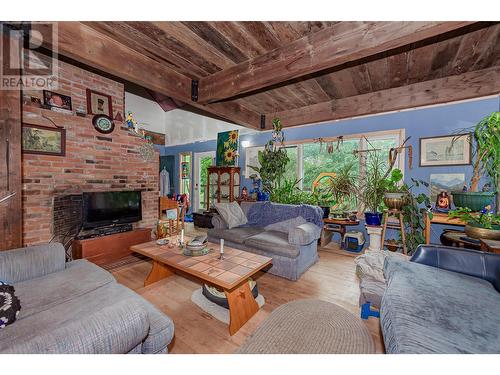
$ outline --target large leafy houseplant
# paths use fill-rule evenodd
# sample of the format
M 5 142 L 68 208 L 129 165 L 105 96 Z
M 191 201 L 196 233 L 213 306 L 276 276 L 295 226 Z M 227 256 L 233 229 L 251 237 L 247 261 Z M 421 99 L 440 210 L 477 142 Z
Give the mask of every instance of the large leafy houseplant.
M 286 150 L 283 146 L 284 142 L 284 135 L 281 122 L 278 117 L 273 120 L 273 129 L 272 137 L 266 144 L 263 151 L 258 151 L 258 158 L 260 167 L 252 166 L 248 166 L 252 169 L 257 172 L 260 176 L 262 183 L 263 190 L 268 193 L 272 193 L 273 190 L 279 186 L 286 171 L 286 166 L 289 161 Z
M 485 173 L 489 176 L 491 184 L 497 192 L 500 184 L 500 112 L 496 111 L 485 117 L 477 124 L 472 128 L 462 130 L 460 133 L 468 133 L 472 130 L 472 136 L 471 145 L 474 151 L 473 174 L 469 192 L 452 192 L 454 202 L 457 207 L 466 206 L 476 211 L 480 211 L 485 206 L 491 202 L 495 192 L 478 192 L 479 183 L 481 178 Z M 497 195 L 497 212 L 500 208 L 500 199 Z
M 273 202 L 287 204 L 316 204 L 316 201 L 311 192 L 301 190 L 298 186 L 301 180 L 284 179 L 280 184 L 271 191 L 270 196 L 270 200 Z

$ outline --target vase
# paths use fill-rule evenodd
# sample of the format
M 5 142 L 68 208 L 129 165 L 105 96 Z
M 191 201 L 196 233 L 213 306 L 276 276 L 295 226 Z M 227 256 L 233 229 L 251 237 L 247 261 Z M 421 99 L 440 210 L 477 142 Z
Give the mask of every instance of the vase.
M 493 225 L 491 229 L 484 228 L 474 224 L 468 224 L 466 225 L 464 230 L 468 237 L 477 239 L 500 240 L 500 225 Z
M 380 226 L 382 221 L 382 213 L 378 212 L 366 212 L 364 213 L 365 219 L 365 221 L 367 225 L 378 226 Z

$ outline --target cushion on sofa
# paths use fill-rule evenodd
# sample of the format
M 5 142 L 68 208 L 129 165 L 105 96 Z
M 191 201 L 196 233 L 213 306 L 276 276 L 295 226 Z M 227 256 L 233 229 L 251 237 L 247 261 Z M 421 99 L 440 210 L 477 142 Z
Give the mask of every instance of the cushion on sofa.
M 237 202 L 231 202 L 229 203 L 215 203 L 215 207 L 220 215 L 222 216 L 224 220 L 227 224 L 229 229 L 243 225 L 247 224 L 247 219 L 241 208 Z
M 19 298 L 15 294 L 15 290 L 14 286 L 4 283 L 0 280 L 0 329 L 4 328 L 8 325 L 13 324 L 16 320 L 20 312 L 21 306 Z
M 57 272 L 41 277 L 19 283 L 15 285 L 17 293 L 22 303 L 23 308 L 19 316 L 19 320 L 75 298 L 94 290 L 104 285 L 116 281 L 110 273 L 90 262 L 82 259 L 67 263 L 67 268 L 61 271 Z
M 387 288 L 382 300 L 381 313 L 381 324 L 387 353 L 500 353 L 500 314 L 500 295 L 489 282 L 481 279 L 412 262 L 408 262 L 394 257 L 387 257 L 384 266 L 384 274 L 387 280 Z
M 258 227 L 237 227 L 230 229 L 214 229 L 210 230 L 210 235 L 214 237 L 221 238 L 225 240 L 240 244 L 243 244 L 246 239 L 254 235 L 259 234 L 264 231 L 264 228 Z
M 279 255 L 290 258 L 295 258 L 299 256 L 299 250 L 296 246 L 292 245 L 288 242 L 288 234 L 276 231 L 265 231 L 259 234 L 254 235 L 248 238 L 244 241 L 245 246 L 265 251 L 271 255 L 274 254 Z

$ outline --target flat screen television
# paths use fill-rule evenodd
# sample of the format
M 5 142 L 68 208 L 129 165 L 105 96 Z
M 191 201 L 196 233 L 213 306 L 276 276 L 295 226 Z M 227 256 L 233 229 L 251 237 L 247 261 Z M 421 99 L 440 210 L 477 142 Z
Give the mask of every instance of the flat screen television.
M 83 193 L 83 228 L 88 229 L 115 224 L 123 224 L 136 222 L 142 220 L 142 200 L 140 191 L 113 191 L 111 192 L 87 192 Z

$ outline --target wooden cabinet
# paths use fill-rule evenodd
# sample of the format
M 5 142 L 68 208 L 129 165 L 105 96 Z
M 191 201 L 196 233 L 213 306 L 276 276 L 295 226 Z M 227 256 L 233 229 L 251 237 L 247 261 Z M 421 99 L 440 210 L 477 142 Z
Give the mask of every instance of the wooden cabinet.
M 100 266 L 112 263 L 124 257 L 132 254 L 130 246 L 151 241 L 151 228 L 141 228 L 135 230 L 98 237 L 81 240 L 75 240 L 72 245 L 73 259 L 86 259 Z
M 240 167 L 214 167 L 208 167 L 208 177 L 207 192 L 206 196 L 207 202 L 206 207 L 208 211 L 213 207 L 214 203 L 228 202 L 232 202 L 238 199 L 240 186 Z

